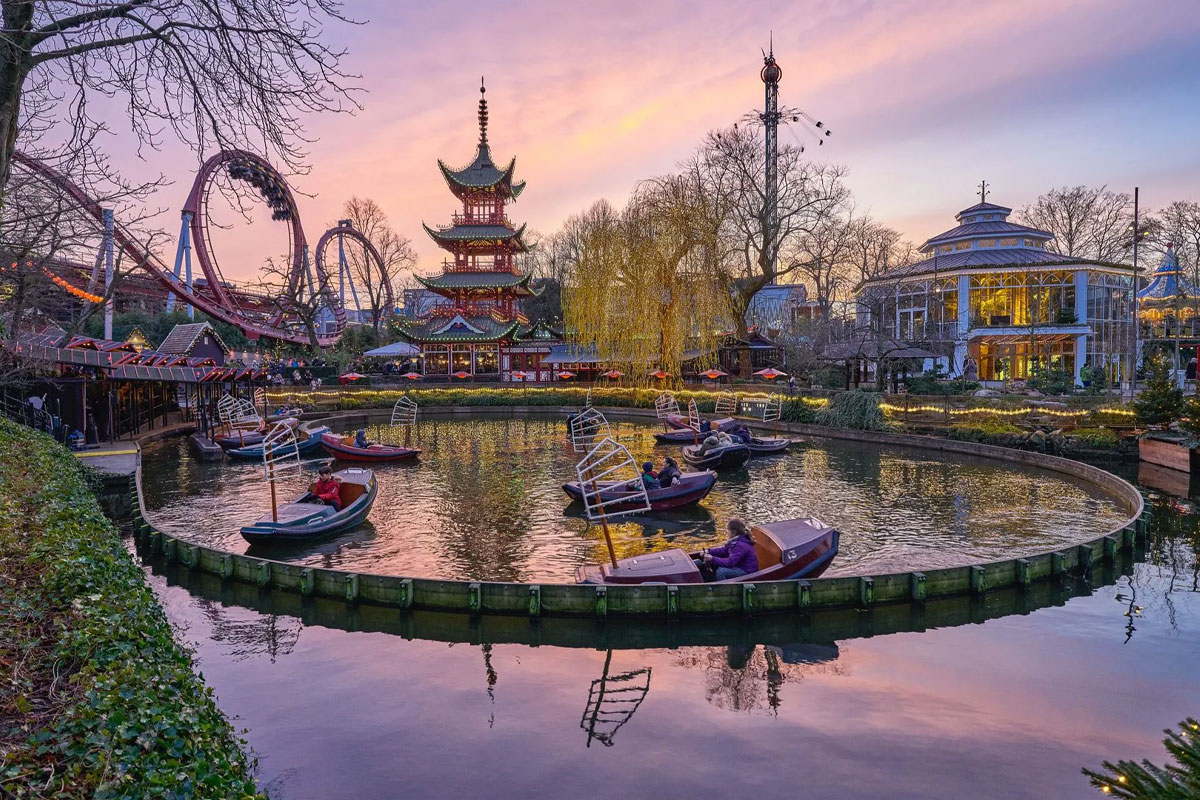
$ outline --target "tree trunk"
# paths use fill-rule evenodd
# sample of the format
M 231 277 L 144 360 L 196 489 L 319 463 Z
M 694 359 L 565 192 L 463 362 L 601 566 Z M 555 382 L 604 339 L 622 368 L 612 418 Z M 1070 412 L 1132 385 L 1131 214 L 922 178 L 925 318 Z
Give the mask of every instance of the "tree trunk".
M 3 210 L 5 191 L 11 171 L 11 161 L 16 145 L 21 104 L 21 93 L 24 81 L 28 74 L 30 54 L 27 48 L 26 36 L 32 25 L 34 6 L 33 0 L 3 0 L 3 26 L 5 34 L 0 40 L 0 214 Z

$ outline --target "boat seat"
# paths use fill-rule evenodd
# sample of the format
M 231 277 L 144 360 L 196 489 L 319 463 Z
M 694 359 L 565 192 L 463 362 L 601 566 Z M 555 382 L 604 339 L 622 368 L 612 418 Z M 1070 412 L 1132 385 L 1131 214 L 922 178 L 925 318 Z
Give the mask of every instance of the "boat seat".
M 297 502 L 280 505 L 277 510 L 278 522 L 283 523 L 297 522 L 316 515 L 323 516 L 331 516 L 334 512 L 333 507 L 317 502 Z
M 750 536 L 755 548 L 756 556 L 758 561 L 759 571 L 779 564 L 782 559 L 782 552 L 773 540 L 755 526 L 750 529 Z
M 343 482 L 340 487 L 340 497 L 343 509 L 347 507 L 365 493 L 367 488 L 363 484 Z

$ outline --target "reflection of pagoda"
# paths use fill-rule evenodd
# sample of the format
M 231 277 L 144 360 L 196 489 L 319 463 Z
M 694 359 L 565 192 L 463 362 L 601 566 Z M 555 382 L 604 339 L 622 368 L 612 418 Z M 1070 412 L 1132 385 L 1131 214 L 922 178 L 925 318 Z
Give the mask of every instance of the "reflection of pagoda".
M 524 338 L 534 338 L 539 331 L 531 329 L 519 306 L 520 299 L 536 294 L 529 286 L 530 277 L 520 275 L 514 264 L 514 257 L 529 250 L 523 239 L 524 225 L 516 229 L 505 214 L 505 205 L 518 197 L 526 184 L 512 181 L 516 158 L 500 169 L 493 160 L 487 138 L 488 111 L 485 97 L 480 98 L 478 115 L 480 136 L 474 160 L 465 168 L 455 171 L 439 160 L 439 167 L 450 189 L 462 203 L 462 211 L 454 215 L 451 227 L 424 228 L 441 248 L 454 255 L 441 275 L 417 279 L 430 291 L 447 299 L 432 306 L 426 315 L 405 330 L 408 338 L 422 347 L 425 374 L 443 376 L 465 373 L 496 379 L 526 365 L 512 363 L 507 350 Z

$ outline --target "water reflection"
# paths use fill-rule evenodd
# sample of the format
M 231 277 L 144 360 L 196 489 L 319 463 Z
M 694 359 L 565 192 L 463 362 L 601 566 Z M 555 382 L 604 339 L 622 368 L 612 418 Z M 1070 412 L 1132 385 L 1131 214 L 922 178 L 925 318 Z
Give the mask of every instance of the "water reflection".
M 696 550 L 722 539 L 726 521 L 735 515 L 751 521 L 817 515 L 842 529 L 841 551 L 829 575 L 952 565 L 1044 550 L 1099 534 L 1125 516 L 1118 503 L 1087 484 L 1053 473 L 951 454 L 891 449 L 864 443 L 813 440 L 796 446 L 787 455 L 752 461 L 747 469 L 721 475 L 711 495 L 699 506 L 612 525 L 617 556 L 632 556 L 674 547 Z M 569 505 L 560 484 L 572 477 L 577 456 L 565 441 L 565 426 L 558 418 L 426 420 L 418 427 L 421 461 L 376 466 L 381 488 L 368 525 L 327 541 L 273 553 L 289 561 L 361 571 L 479 580 L 570 581 L 577 565 L 607 558 L 602 532 L 579 516 L 580 506 Z M 167 441 L 146 449 L 143 483 L 151 516 L 160 526 L 197 541 L 238 552 L 247 550 L 237 530 L 270 510 L 260 467 L 253 464 L 203 464 L 192 460 L 183 441 Z M 613 430 L 638 461 L 660 462 L 677 448 L 656 445 L 653 426 L 622 421 Z M 284 498 L 302 493 L 310 476 L 297 476 L 279 488 Z M 375 428 L 370 436 L 382 440 L 386 430 Z
M 652 668 L 646 667 L 610 674 L 614 650 L 608 649 L 601 675 L 589 683 L 587 703 L 579 725 L 587 733 L 586 746 L 590 747 L 593 741 L 597 741 L 607 747 L 613 746 L 616 732 L 631 719 L 649 693 Z

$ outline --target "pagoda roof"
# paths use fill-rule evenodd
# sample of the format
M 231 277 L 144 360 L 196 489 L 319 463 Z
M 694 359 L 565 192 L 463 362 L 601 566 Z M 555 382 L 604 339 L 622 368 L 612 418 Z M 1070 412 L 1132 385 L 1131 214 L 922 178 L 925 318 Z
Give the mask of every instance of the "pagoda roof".
M 426 319 L 406 327 L 404 334 L 409 340 L 417 342 L 486 342 L 512 338 L 520 325 L 519 320 L 502 320 L 490 315 L 471 315 L 457 314 L 451 318 L 437 317 Z
M 446 272 L 440 275 L 427 277 L 415 276 L 424 287 L 434 290 L 484 289 L 510 289 L 516 294 L 533 296 L 537 293 L 529 287 L 530 276 L 524 276 L 504 271 L 471 271 Z
M 521 253 L 528 251 L 529 247 L 524 240 L 524 224 L 515 230 L 505 225 L 459 225 L 443 230 L 431 228 L 422 221 L 421 226 L 439 246 L 448 249 L 467 243 L 479 242 L 486 246 L 504 245 L 508 243 L 515 246 L 516 252 Z
M 490 151 L 490 146 L 482 141 L 477 147 L 475 157 L 469 165 L 460 169 L 451 168 L 442 160 L 438 159 L 438 166 L 451 189 L 458 197 L 465 193 L 484 191 L 498 192 L 515 200 L 520 195 L 526 185 L 524 181 L 514 183 L 515 156 L 502 169 L 496 165 Z
M 523 341 L 561 341 L 564 336 L 564 332 L 554 328 L 543 320 L 538 320 L 537 322 L 523 330 L 518 332 L 516 339 Z

